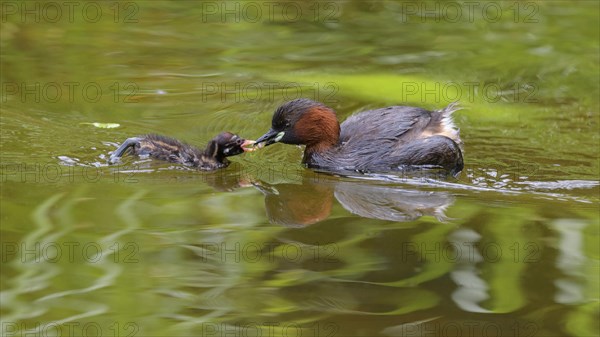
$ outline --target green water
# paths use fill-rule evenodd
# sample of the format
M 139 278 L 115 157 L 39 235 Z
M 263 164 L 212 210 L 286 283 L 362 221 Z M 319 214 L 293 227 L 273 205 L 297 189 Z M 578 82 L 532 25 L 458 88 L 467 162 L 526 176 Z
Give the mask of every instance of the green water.
M 222 2 L 201 1 L 67 2 L 2 1 L 1 32 L 1 243 L 0 312 L 3 336 L 593 336 L 599 335 L 599 240 L 599 6 L 597 1 L 480 2 L 394 2 L 390 1 Z M 269 128 L 272 111 L 284 101 L 299 97 L 317 99 L 335 108 L 341 120 L 358 111 L 395 104 L 407 104 L 436 109 L 458 99 L 464 108 L 454 115 L 465 144 L 465 169 L 457 179 L 391 175 L 342 177 L 305 170 L 300 164 L 302 149 L 278 144 L 254 153 L 233 157 L 230 168 L 213 173 L 200 173 L 173 165 L 128 156 L 118 166 L 107 166 L 107 155 L 127 137 L 150 132 L 168 135 L 202 146 L 221 130 L 256 139 Z M 118 123 L 118 128 L 100 128 L 89 123 Z

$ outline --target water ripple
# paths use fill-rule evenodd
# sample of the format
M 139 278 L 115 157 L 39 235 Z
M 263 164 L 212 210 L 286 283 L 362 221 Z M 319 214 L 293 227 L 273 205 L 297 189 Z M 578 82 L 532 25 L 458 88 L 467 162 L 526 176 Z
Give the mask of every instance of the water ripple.
M 141 190 L 129 198 L 117 209 L 117 213 L 126 225 L 124 229 L 118 231 L 102 237 L 98 242 L 102 250 L 110 253 L 102 254 L 99 260 L 94 262 L 93 266 L 102 270 L 102 275 L 91 285 L 83 288 L 54 292 L 27 302 L 19 300 L 21 296 L 49 288 L 51 284 L 50 280 L 64 272 L 59 264 L 49 262 L 52 258 L 38 256 L 43 252 L 32 254 L 24 254 L 20 260 L 13 261 L 12 266 L 22 272 L 8 283 L 15 285 L 0 293 L 2 308 L 9 308 L 13 311 L 3 315 L 2 322 L 13 323 L 42 316 L 48 312 L 48 305 L 40 305 L 44 302 L 60 299 L 62 305 L 72 308 L 79 308 L 84 312 L 50 322 L 51 324 L 58 325 L 79 320 L 83 318 L 95 316 L 108 312 L 110 308 L 104 304 L 81 300 L 68 296 L 89 293 L 114 284 L 123 268 L 112 261 L 111 256 L 125 247 L 121 245 L 116 250 L 111 248 L 119 238 L 139 227 L 139 221 L 133 214 L 131 207 L 145 193 Z M 72 231 L 74 221 L 71 216 L 75 204 L 83 200 L 75 197 L 68 198 L 58 210 L 54 209 L 64 194 L 58 193 L 49 198 L 36 208 L 31 217 L 38 228 L 23 238 L 21 244 L 26 247 L 45 247 L 49 244 L 55 243 L 62 237 Z M 33 334 L 38 333 L 48 325 L 38 323 L 36 327 L 22 332 L 26 334 Z M 50 214 L 57 214 L 61 220 L 59 225 L 51 219 Z M 44 254 L 49 253 L 45 249 Z

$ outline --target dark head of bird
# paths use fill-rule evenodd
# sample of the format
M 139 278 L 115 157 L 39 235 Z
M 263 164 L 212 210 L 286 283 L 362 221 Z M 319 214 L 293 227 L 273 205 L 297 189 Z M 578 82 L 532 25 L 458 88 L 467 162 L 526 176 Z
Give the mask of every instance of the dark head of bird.
M 287 102 L 279 107 L 273 115 L 271 129 L 257 140 L 256 144 L 264 143 L 267 146 L 279 142 L 287 144 L 306 145 L 306 152 L 318 152 L 327 150 L 337 145 L 339 141 L 340 131 L 340 126 L 338 120 L 334 111 L 330 108 L 321 103 L 302 98 Z
M 228 132 L 222 132 L 211 140 L 208 144 L 205 150 L 204 155 L 211 158 L 215 158 L 219 162 L 223 162 L 226 157 L 237 155 L 247 151 L 253 151 L 253 148 L 246 148 L 255 142 L 239 137 L 238 135 Z

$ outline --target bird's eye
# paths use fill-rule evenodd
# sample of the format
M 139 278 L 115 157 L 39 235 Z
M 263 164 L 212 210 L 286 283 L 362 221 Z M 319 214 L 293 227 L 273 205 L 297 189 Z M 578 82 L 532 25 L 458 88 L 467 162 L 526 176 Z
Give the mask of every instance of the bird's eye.
M 286 122 L 285 125 L 286 129 L 287 128 L 291 126 L 291 123 L 290 122 Z

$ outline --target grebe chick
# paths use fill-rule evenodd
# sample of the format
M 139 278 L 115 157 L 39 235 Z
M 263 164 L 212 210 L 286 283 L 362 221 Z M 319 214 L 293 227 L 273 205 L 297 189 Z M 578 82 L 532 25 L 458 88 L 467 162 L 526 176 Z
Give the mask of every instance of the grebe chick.
M 142 156 L 146 156 L 174 163 L 178 163 L 187 166 L 194 167 L 200 170 L 214 170 L 227 167 L 230 164 L 226 157 L 240 154 L 246 151 L 252 151 L 253 149 L 244 147 L 254 144 L 253 141 L 243 139 L 237 135 L 229 132 L 223 132 L 218 135 L 209 142 L 203 151 L 193 146 L 183 143 L 176 139 L 160 135 L 152 134 L 137 137 L 129 138 L 116 150 L 110 155 L 109 163 L 115 163 L 128 151 L 133 154 Z

